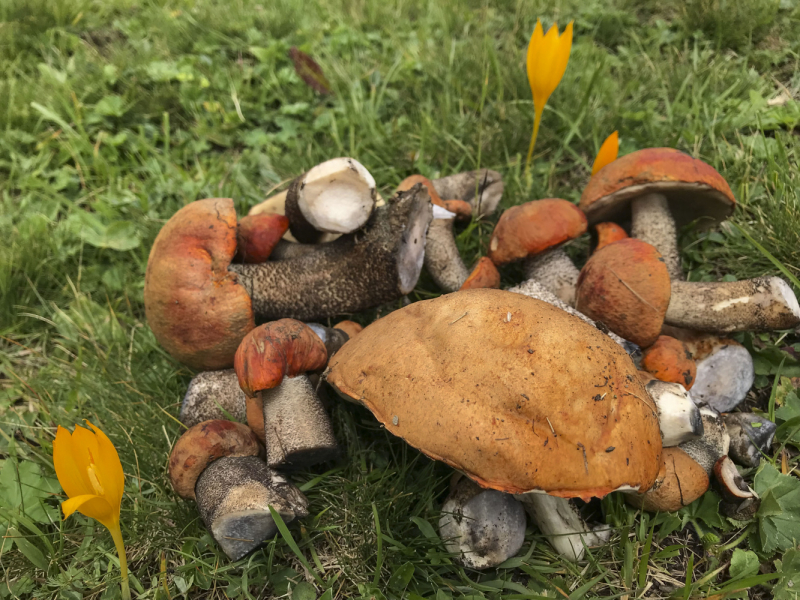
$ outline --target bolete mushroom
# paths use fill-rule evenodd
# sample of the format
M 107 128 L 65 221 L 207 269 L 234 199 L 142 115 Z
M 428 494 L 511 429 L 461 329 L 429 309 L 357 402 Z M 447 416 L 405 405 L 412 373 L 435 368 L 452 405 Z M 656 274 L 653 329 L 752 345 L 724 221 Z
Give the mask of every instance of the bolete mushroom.
M 407 191 L 419 183 L 425 186 L 429 193 L 433 207 L 433 218 L 428 229 L 425 250 L 424 264 L 426 269 L 431 275 L 438 287 L 446 292 L 457 291 L 468 277 L 468 272 L 460 256 L 453 233 L 453 226 L 457 216 L 455 212 L 450 210 L 439 196 L 432 182 L 428 179 L 421 175 L 413 175 L 403 180 L 397 188 L 397 192 Z M 459 203 L 465 207 L 463 210 L 470 211 L 471 207 L 467 202 L 453 199 L 452 203 Z
M 499 288 L 501 281 L 500 274 L 494 264 L 489 258 L 484 256 L 480 258 L 470 274 L 460 288 L 462 290 L 480 288 Z
M 670 336 L 660 335 L 652 345 L 644 350 L 641 365 L 643 369 L 651 373 L 658 379 L 665 382 L 679 383 L 687 390 L 691 389 L 694 383 L 697 369 L 695 361 L 687 346 L 681 341 Z
M 625 500 L 631 505 L 649 512 L 674 512 L 692 503 L 704 494 L 709 489 L 709 477 L 703 468 L 685 452 L 679 448 L 670 447 L 663 450 L 664 472 L 660 476 L 657 482 L 644 494 L 636 494 L 628 493 L 624 494 Z
M 246 398 L 239 386 L 237 377 L 233 368 L 223 370 L 199 372 L 190 382 L 180 408 L 179 420 L 189 428 L 201 422 L 216 419 L 227 419 L 231 417 L 235 420 L 242 421 L 246 418 Z
M 343 236 L 332 242 L 317 245 L 316 250 L 298 257 L 255 265 L 231 265 L 229 270 L 238 274 L 244 296 L 249 294 L 256 317 L 265 321 L 287 317 L 305 320 L 314 320 L 357 311 L 397 299 L 414 289 L 422 267 L 426 232 L 433 213 L 425 186 L 419 185 L 390 199 L 386 206 L 375 210 L 363 229 Z
M 365 225 L 373 212 L 376 200 L 376 181 L 363 165 L 354 159 L 346 157 L 340 157 L 323 162 L 293 180 L 287 191 L 285 203 L 285 212 L 292 234 L 300 243 L 320 243 L 322 233 L 335 233 L 344 234 L 354 232 Z
M 664 258 L 670 277 L 676 281 L 683 278 L 675 228 L 697 220 L 702 226 L 711 226 L 723 220 L 732 213 L 735 205 L 735 198 L 725 179 L 710 165 L 672 148 L 649 148 L 630 153 L 608 164 L 593 176 L 581 196 L 580 205 L 591 224 L 607 221 L 620 222 L 632 218 L 632 235 L 656 247 Z
M 591 318 L 604 323 L 610 330 L 642 347 L 648 347 L 656 341 L 660 333 L 670 299 L 670 286 L 669 275 L 659 253 L 653 246 L 635 238 L 627 238 L 608 245 L 593 254 L 581 271 L 576 290 L 576 308 Z
M 720 511 L 727 517 L 738 520 L 746 521 L 754 518 L 761 504 L 761 500 L 753 489 L 748 486 L 729 457 L 723 456 L 714 464 L 714 474 L 721 493 Z
M 274 214 L 262 214 L 258 215 L 248 215 L 239 220 L 237 232 L 237 252 L 235 258 L 238 262 L 251 263 L 261 263 L 267 260 L 289 227 L 289 221 L 285 216 Z
M 597 243 L 594 252 L 609 244 L 629 237 L 626 231 L 621 227 L 615 223 L 611 222 L 603 222 L 595 225 L 595 229 L 597 237 Z
M 747 467 L 759 467 L 762 456 L 768 453 L 772 444 L 777 427 L 775 423 L 764 417 L 753 413 L 736 413 L 723 413 L 722 418 L 730 438 L 729 456 L 737 463 Z
M 500 290 L 474 288 L 411 304 L 372 323 L 332 358 L 325 378 L 344 398 L 366 405 L 386 429 L 432 458 L 443 461 L 462 472 L 483 487 L 516 494 L 536 518 L 538 526 L 565 558 L 578 561 L 593 534 L 576 514 L 567 499 L 600 497 L 619 489 L 647 490 L 653 484 L 661 466 L 661 443 L 656 407 L 638 378 L 636 368 L 623 350 L 599 330 L 544 302 Z
M 678 383 L 664 382 L 654 378 L 644 384 L 646 388 L 657 407 L 663 447 L 671 447 L 700 438 L 704 434 L 703 423 L 699 409 L 690 398 L 685 388 Z
M 707 474 L 711 477 L 715 463 L 719 458 L 728 454 L 730 443 L 730 437 L 720 414 L 716 411 L 707 406 L 700 406 L 700 413 L 703 424 L 703 434 L 700 438 L 683 443 L 679 447 L 704 468 Z
M 502 198 L 504 187 L 502 177 L 499 172 L 487 169 L 482 169 L 459 173 L 441 178 L 431 180 L 440 198 L 457 199 L 467 202 L 471 206 L 473 218 L 483 218 L 493 213 Z
M 259 326 L 246 335 L 236 353 L 235 368 L 239 383 L 247 398 L 247 418 L 251 429 L 264 435 L 267 465 L 273 468 L 303 468 L 336 457 L 337 447 L 329 418 L 306 374 L 324 368 L 328 360 L 328 354 L 323 342 L 309 326 L 291 319 L 284 319 Z
M 439 520 L 439 528 L 440 536 L 449 552 L 455 555 L 455 560 L 466 567 L 476 569 L 495 567 L 515 555 L 520 549 L 524 541 L 526 525 L 525 511 L 521 503 L 511 495 L 492 489 L 483 489 L 467 477 L 462 477 L 453 485 L 449 495 L 442 506 L 442 515 Z
M 307 515 L 307 501 L 299 490 L 268 468 L 259 456 L 261 449 L 255 436 L 246 426 L 223 420 L 209 420 L 191 427 L 180 437 L 173 448 L 169 462 L 169 475 L 173 488 L 181 497 L 196 500 L 202 519 L 214 538 L 231 559 L 237 560 L 256 548 L 276 533 L 277 529 L 269 509 L 271 505 L 287 523 Z

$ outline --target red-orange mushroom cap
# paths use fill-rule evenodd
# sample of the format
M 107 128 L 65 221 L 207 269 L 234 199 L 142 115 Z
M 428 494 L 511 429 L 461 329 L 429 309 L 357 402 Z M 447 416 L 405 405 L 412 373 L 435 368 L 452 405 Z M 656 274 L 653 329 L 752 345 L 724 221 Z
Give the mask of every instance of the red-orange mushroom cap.
M 661 334 L 654 344 L 644 350 L 641 363 L 642 367 L 661 381 L 679 383 L 688 391 L 692 388 L 697 370 L 695 361 L 686 344 L 675 338 Z
M 237 242 L 237 253 L 236 258 L 241 262 L 253 264 L 265 262 L 269 257 L 277 244 L 289 228 L 289 219 L 282 215 L 262 213 L 243 217 L 238 223 Z
M 279 385 L 285 377 L 293 377 L 299 374 L 324 368 L 327 363 L 328 357 L 324 343 L 314 331 L 302 322 L 291 319 L 281 319 L 260 326 L 252 330 L 243 340 L 236 352 L 234 364 L 240 386 L 247 396 L 251 397 L 260 391 L 273 388 Z
M 595 227 L 598 239 L 595 251 L 596 251 L 609 244 L 629 237 L 626 231 L 621 227 L 615 223 L 611 222 L 605 222 L 601 223 L 598 223 Z
M 680 226 L 701 218 L 706 225 L 712 225 L 723 220 L 732 213 L 735 205 L 735 198 L 727 182 L 714 168 L 704 162 L 672 148 L 649 148 L 630 153 L 608 164 L 591 178 L 581 197 L 579 205 L 592 224 L 607 220 L 624 221 L 629 217 L 631 200 L 654 191 L 667 197 L 672 215 Z
M 501 281 L 500 274 L 494 264 L 489 258 L 484 256 L 480 258 L 473 270 L 462 285 L 460 289 L 462 290 L 480 288 L 499 288 Z
M 150 252 L 145 278 L 144 300 L 147 321 L 157 339 L 172 356 L 182 363 L 199 370 L 212 370 L 230 367 L 239 342 L 255 325 L 250 295 L 238 282 L 237 275 L 227 270 L 237 250 L 237 221 L 232 199 L 206 199 L 189 203 L 171 217 L 158 234 Z
M 488 257 L 498 266 L 539 253 L 562 244 L 583 234 L 587 228 L 587 220 L 582 211 L 575 205 L 563 199 L 551 198 L 532 201 L 508 209 L 501 215 L 490 240 Z
M 592 255 L 580 273 L 576 294 L 576 308 L 594 320 L 602 322 L 616 334 L 643 347 L 647 347 L 654 343 L 659 336 L 670 299 L 671 289 L 669 275 L 659 253 L 653 246 L 635 238 L 629 238 L 612 243 Z

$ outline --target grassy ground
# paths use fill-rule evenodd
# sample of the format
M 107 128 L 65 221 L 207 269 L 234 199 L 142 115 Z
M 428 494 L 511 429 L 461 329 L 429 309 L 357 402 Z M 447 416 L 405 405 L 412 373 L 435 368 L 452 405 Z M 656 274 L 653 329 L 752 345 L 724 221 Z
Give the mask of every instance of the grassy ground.
M 296 547 L 281 536 L 247 559 L 231 564 L 212 543 L 192 505 L 174 496 L 166 476 L 167 455 L 182 429 L 175 416 L 191 373 L 161 350 L 143 319 L 143 275 L 151 242 L 166 219 L 188 201 L 204 197 L 234 197 L 240 214 L 303 170 L 331 156 L 352 155 L 366 165 L 386 194 L 407 174 L 444 175 L 481 166 L 501 170 L 506 180 L 505 205 L 553 195 L 577 201 L 599 143 L 616 128 L 622 135 L 621 153 L 652 145 L 676 147 L 709 161 L 726 176 L 740 203 L 731 225 L 707 234 L 684 232 L 685 266 L 693 280 L 800 272 L 800 68 L 800 4 L 795 0 L 690 0 L 684 3 L 624 0 L 461 2 L 326 0 L 315 1 L 3 0 L 0 4 L 0 460 L 1 597 L 118 598 L 118 570 L 112 540 L 102 527 L 78 515 L 60 522 L 51 456 L 56 423 L 70 426 L 86 417 L 105 430 L 118 448 L 127 475 L 122 520 L 135 589 L 141 598 L 258 598 L 291 594 L 291 598 L 390 598 L 681 597 L 765 597 L 794 598 L 787 573 L 800 564 L 792 537 L 775 552 L 759 540 L 767 522 L 735 523 L 719 518 L 713 494 L 676 516 L 641 516 L 612 496 L 602 503 L 615 537 L 580 566 L 558 561 L 532 528 L 519 557 L 487 573 L 465 571 L 449 560 L 434 529 L 450 472 L 383 432 L 365 409 L 337 404 L 332 412 L 344 457 L 296 479 L 311 501 L 311 518 L 290 528 Z M 523 63 L 524 48 L 538 16 L 547 24 L 575 20 L 575 42 L 566 75 L 545 113 L 532 177 L 521 175 L 533 114 Z M 768 410 L 768 398 L 787 403 L 800 365 L 793 335 L 742 337 L 757 357 L 758 381 L 748 405 Z M 286 53 L 294 45 L 313 55 L 325 70 L 334 93 L 322 97 L 299 80 Z M 481 223 L 459 237 L 466 263 L 483 253 L 492 224 Z M 436 290 L 425 275 L 412 299 L 427 298 Z M 785 454 L 788 471 L 799 462 L 791 440 Z M 579 243 L 572 252 L 582 262 L 587 248 Z M 772 462 L 780 467 L 783 454 L 776 445 Z M 780 363 L 785 380 L 772 388 Z M 511 268 L 503 274 L 511 284 L 519 274 Z

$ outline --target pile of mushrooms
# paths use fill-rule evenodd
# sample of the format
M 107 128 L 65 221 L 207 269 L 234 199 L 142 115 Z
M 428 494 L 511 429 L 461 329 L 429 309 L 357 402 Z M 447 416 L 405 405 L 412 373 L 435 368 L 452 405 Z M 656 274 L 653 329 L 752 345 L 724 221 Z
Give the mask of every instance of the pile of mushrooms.
M 500 173 L 484 169 L 432 180 L 416 174 L 401 182 L 387 201 L 380 197 L 373 176 L 353 158 L 337 158 L 315 166 L 238 221 L 231 199 L 205 199 L 188 204 L 167 222 L 156 239 L 148 262 L 145 289 L 147 319 L 157 339 L 176 360 L 200 372 L 190 382 L 179 413 L 186 428 L 170 458 L 170 477 L 178 496 L 196 500 L 203 522 L 228 556 L 238 560 L 276 534 L 270 506 L 287 522 L 308 514 L 306 498 L 290 481 L 291 474 L 337 459 L 338 448 L 324 389 L 368 408 L 388 431 L 456 470 L 439 522 L 441 539 L 458 563 L 476 570 L 496 566 L 519 551 L 525 538 L 526 512 L 559 556 L 575 562 L 611 538 L 607 526 L 585 522 L 579 503 L 617 491 L 643 511 L 674 511 L 695 501 L 715 482 L 723 497 L 722 510 L 731 518 L 749 518 L 760 503 L 735 466 L 755 467 L 772 444 L 776 425 L 761 415 L 736 411 L 754 383 L 753 361 L 745 347 L 726 336 L 734 332 L 788 329 L 800 325 L 800 307 L 789 285 L 775 276 L 735 282 L 685 282 L 675 233 L 688 222 L 715 225 L 731 213 L 736 202 L 727 183 L 712 167 L 675 150 L 656 148 L 632 153 L 602 168 L 589 182 L 578 205 L 556 198 L 528 201 L 503 211 L 487 244 L 487 252 L 469 269 L 458 252 L 454 230 L 461 223 L 487 218 L 499 205 L 504 188 Z M 395 302 L 414 290 L 423 267 L 444 296 L 408 304 L 365 327 L 347 319 L 331 327 L 319 323 Z M 577 268 L 563 246 L 594 228 L 596 247 L 582 269 Z M 526 279 L 503 292 L 500 271 L 519 261 Z

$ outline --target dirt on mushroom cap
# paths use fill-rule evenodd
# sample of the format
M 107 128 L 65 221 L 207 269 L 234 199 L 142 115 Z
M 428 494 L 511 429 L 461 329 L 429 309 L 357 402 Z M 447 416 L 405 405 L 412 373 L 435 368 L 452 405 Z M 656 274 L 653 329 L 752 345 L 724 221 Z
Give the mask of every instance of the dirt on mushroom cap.
M 206 199 L 193 202 L 182 208 L 169 219 L 157 236 L 150 253 L 145 278 L 144 299 L 147 321 L 157 339 L 172 356 L 182 363 L 199 370 L 211 370 L 231 367 L 236 350 L 244 335 L 255 326 L 251 300 L 245 289 L 238 283 L 236 274 L 229 272 L 228 267 L 237 250 L 237 221 L 232 199 Z
M 599 330 L 543 302 L 501 290 L 477 289 L 457 292 L 404 307 L 371 324 L 331 359 L 327 380 L 344 395 L 367 406 L 386 428 L 429 456 L 459 469 L 483 486 L 514 493 L 542 490 L 556 496 L 585 498 L 604 495 L 623 486 L 647 490 L 661 467 L 661 439 L 655 406 L 639 380 L 635 366 L 624 351 Z
M 670 211 L 680 227 L 697 219 L 702 219 L 709 225 L 723 220 L 732 213 L 736 202 L 733 193 L 724 178 L 710 165 L 672 148 L 649 148 L 630 153 L 609 164 L 592 177 L 582 194 L 579 206 L 585 212 L 590 224 L 608 220 L 622 222 L 630 216 L 630 200 L 651 192 L 661 193 L 670 200 Z M 688 196 L 695 200 L 687 202 L 683 201 Z M 701 194 L 706 202 L 697 201 Z

